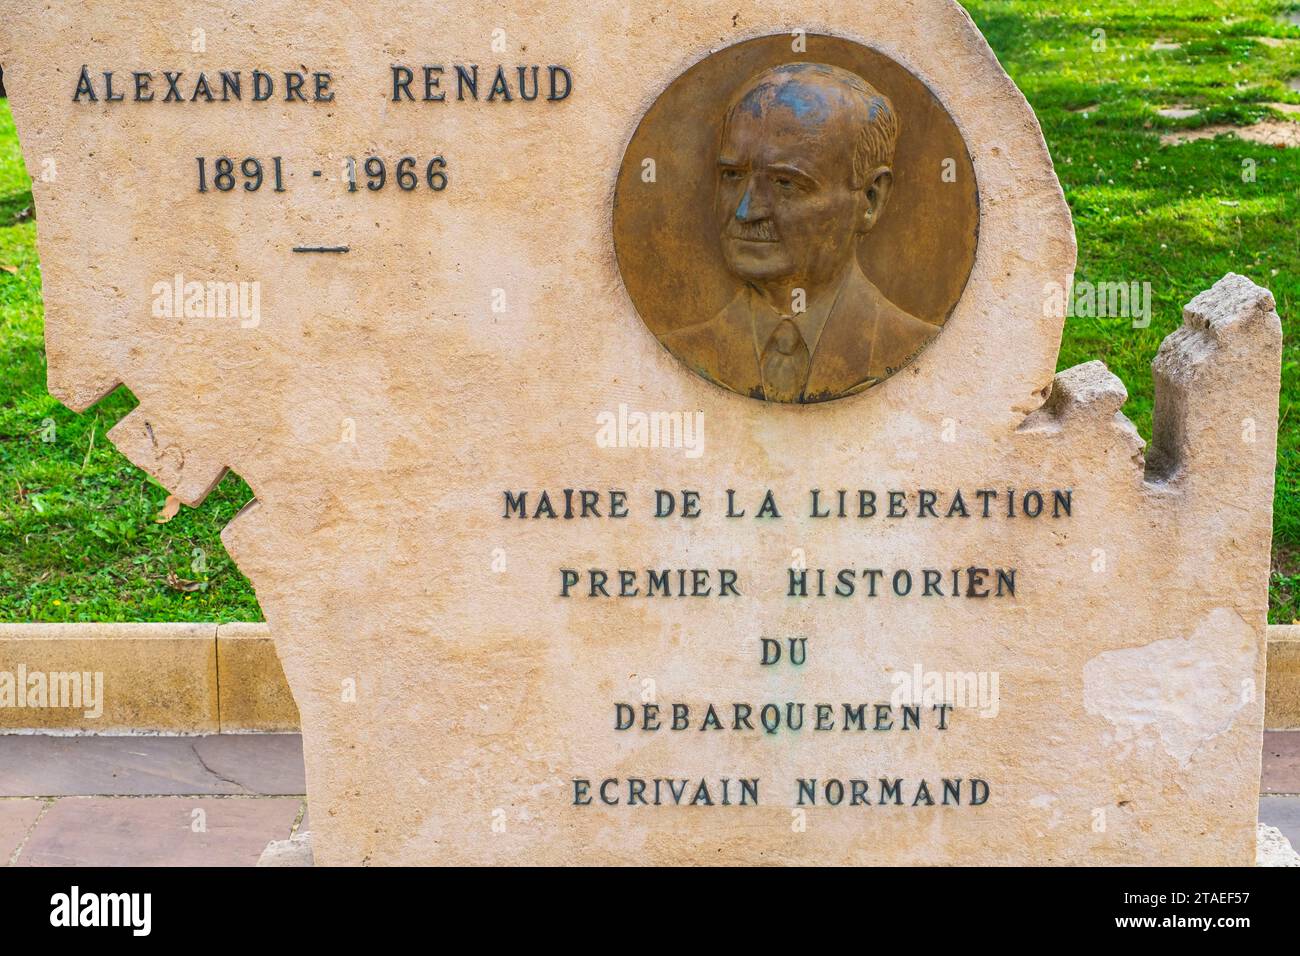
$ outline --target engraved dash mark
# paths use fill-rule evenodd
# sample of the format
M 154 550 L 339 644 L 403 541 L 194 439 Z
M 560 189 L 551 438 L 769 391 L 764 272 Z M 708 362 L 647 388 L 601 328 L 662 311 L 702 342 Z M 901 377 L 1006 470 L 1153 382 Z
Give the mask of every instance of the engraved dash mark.
M 291 249 L 295 253 L 346 253 L 350 251 L 350 246 L 296 246 Z

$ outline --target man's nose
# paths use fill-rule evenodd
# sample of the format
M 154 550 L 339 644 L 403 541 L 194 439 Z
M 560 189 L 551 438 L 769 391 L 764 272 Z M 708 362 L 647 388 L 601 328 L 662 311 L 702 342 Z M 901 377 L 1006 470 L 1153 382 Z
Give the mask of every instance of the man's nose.
M 747 180 L 745 190 L 735 212 L 735 219 L 742 222 L 751 222 L 768 218 L 770 213 L 768 203 L 757 177 L 751 176 Z

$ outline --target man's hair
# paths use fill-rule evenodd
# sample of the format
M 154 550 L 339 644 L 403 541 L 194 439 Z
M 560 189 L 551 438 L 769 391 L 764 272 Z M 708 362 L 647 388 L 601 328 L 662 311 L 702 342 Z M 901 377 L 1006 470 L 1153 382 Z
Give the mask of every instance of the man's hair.
M 805 78 L 817 77 L 833 81 L 857 104 L 860 123 L 853 155 L 853 188 L 864 188 L 871 170 L 892 164 L 900 129 L 900 122 L 890 100 L 860 76 L 842 68 L 820 63 L 795 63 L 776 66 L 762 73 L 741 89 L 728 108 L 724 122 L 724 130 L 740 106 L 758 95 L 758 102 L 777 103 L 800 113 L 798 97 L 786 101 L 781 95 L 782 89 Z

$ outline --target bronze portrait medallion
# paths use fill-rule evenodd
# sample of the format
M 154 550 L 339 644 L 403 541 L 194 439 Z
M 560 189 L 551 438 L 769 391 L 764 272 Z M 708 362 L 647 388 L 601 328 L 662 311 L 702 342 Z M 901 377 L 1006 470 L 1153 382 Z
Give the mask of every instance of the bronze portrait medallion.
M 814 404 L 866 390 L 903 368 L 938 335 L 961 296 L 973 266 L 979 217 L 977 184 L 968 150 L 954 121 L 924 83 L 893 60 L 860 44 L 834 37 L 781 34 L 747 41 L 709 55 L 671 83 L 642 118 L 624 154 L 614 200 L 614 242 L 620 270 L 633 303 L 649 329 L 672 354 L 704 378 L 737 393 L 769 402 Z

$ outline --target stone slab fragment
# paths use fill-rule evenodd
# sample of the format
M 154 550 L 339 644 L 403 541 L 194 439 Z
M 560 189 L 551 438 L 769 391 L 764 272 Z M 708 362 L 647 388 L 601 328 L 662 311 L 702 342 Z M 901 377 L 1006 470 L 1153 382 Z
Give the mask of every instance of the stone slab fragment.
M 315 865 L 311 850 L 310 831 L 301 830 L 286 840 L 274 841 L 268 844 L 256 864 L 260 867 L 309 867 Z
M 1284 867 L 1291 868 L 1300 867 L 1300 853 L 1297 853 L 1285 835 L 1275 827 L 1260 822 L 1258 829 L 1257 867 Z

